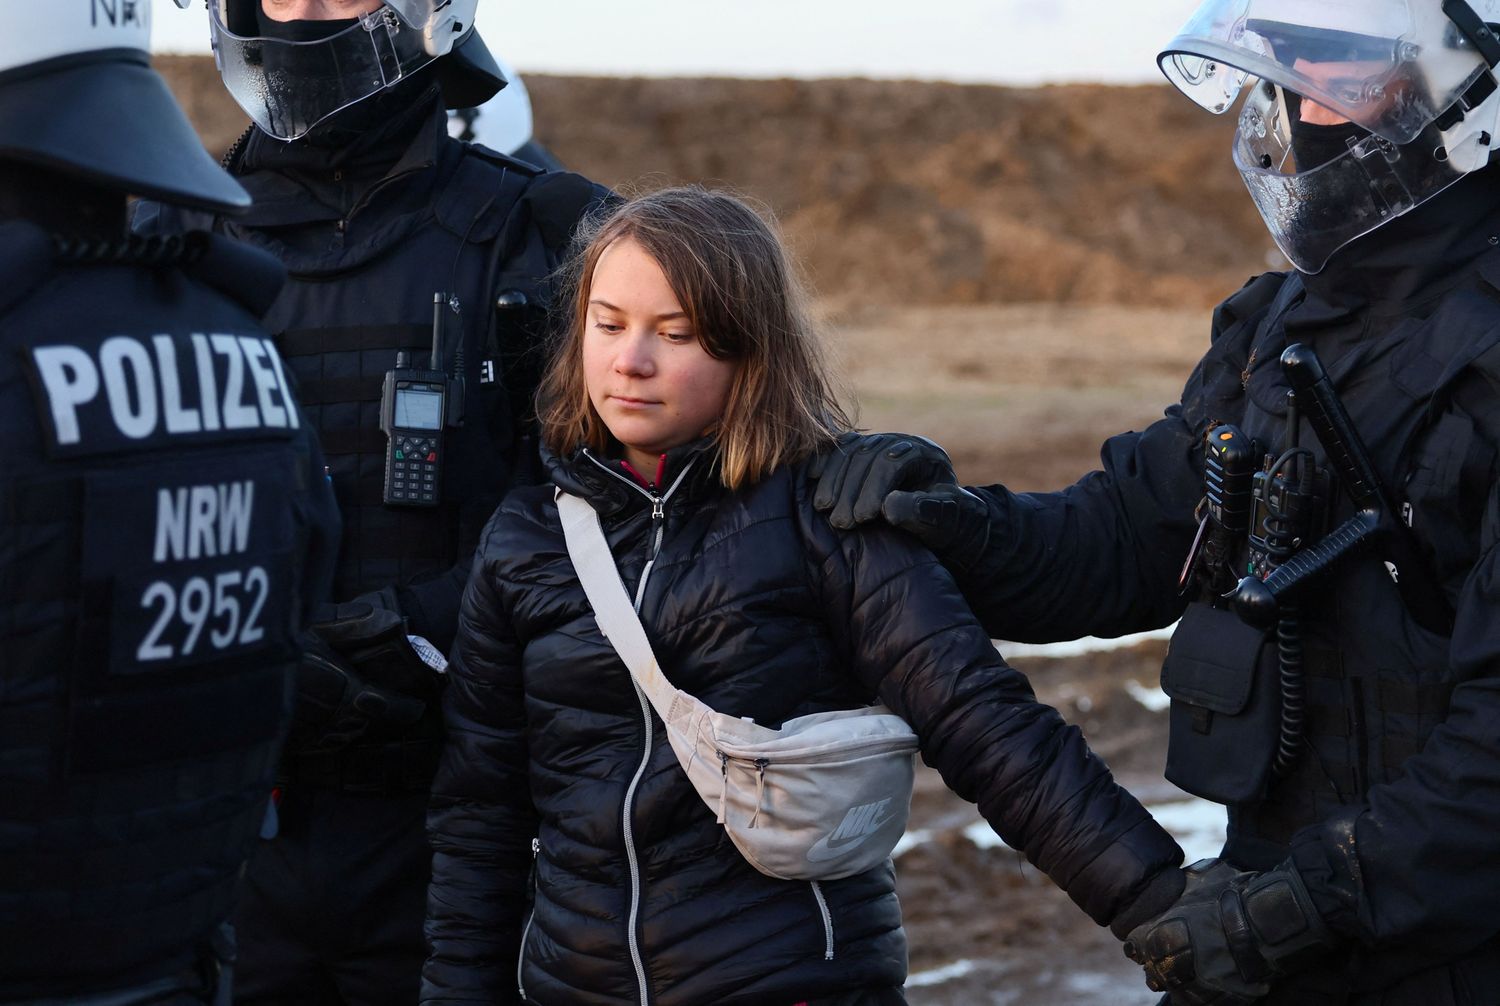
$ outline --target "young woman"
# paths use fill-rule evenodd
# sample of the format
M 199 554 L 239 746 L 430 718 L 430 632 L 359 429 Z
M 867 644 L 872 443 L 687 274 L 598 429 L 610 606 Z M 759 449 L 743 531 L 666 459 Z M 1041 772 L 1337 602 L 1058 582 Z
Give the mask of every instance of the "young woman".
M 836 402 L 785 253 L 770 228 L 738 199 L 697 189 L 673 189 L 631 200 L 598 225 L 576 265 L 569 326 L 542 389 L 541 418 L 551 480 L 598 510 L 615 559 L 668 678 L 718 711 L 773 727 L 800 715 L 883 702 L 913 726 L 926 762 L 1101 924 L 1152 916 L 1180 892 L 1180 850 L 1050 707 L 1037 703 L 1025 678 L 1003 662 L 941 567 L 911 539 L 886 529 L 841 536 L 813 508 L 802 466 L 850 426 Z M 446 692 L 447 746 L 433 791 L 430 831 L 435 851 L 427 930 L 433 950 L 424 973 L 424 1001 L 667 1006 L 901 1004 L 907 954 L 891 863 L 845 879 L 810 884 L 769 878 L 745 862 L 688 780 L 651 709 L 597 624 L 567 553 L 551 485 L 514 491 L 488 526 L 466 594 Z

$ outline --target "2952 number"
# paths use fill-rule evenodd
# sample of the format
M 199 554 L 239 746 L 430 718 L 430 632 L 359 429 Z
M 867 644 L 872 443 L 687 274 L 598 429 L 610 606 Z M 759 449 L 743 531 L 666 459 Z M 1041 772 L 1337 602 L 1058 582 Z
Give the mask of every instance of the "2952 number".
M 228 570 L 211 577 L 195 576 L 178 586 L 164 580 L 153 581 L 142 593 L 140 607 L 149 611 L 160 607 L 155 622 L 137 649 L 136 657 L 139 662 L 161 661 L 190 656 L 206 641 L 209 649 L 221 651 L 258 642 L 264 637 L 264 629 L 258 623 L 269 593 L 269 577 L 264 567 L 256 566 L 246 570 Z M 169 634 L 174 638 L 183 636 L 177 645 L 164 641 Z

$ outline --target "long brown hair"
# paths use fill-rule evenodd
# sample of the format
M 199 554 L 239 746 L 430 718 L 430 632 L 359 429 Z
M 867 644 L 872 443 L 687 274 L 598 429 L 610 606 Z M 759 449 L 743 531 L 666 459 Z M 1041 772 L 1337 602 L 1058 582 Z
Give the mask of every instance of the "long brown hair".
M 736 196 L 692 186 L 665 189 L 633 198 L 585 226 L 578 253 L 568 267 L 563 297 L 565 324 L 537 396 L 543 443 L 559 454 L 583 445 L 604 453 L 614 442 L 587 394 L 582 363 L 582 345 L 593 272 L 603 252 L 617 240 L 635 240 L 660 265 L 699 342 L 710 356 L 738 364 L 724 413 L 715 430 L 719 446 L 722 483 L 731 490 L 755 482 L 780 465 L 795 462 L 827 446 L 853 426 L 836 399 L 820 339 L 810 317 L 803 288 L 774 227 Z

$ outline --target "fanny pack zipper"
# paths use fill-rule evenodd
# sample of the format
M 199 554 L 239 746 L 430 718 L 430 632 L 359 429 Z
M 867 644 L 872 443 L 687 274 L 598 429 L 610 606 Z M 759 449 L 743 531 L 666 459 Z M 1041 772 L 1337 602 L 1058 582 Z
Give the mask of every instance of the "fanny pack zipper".
M 785 759 L 794 759 L 798 764 L 813 763 L 835 756 L 841 761 L 906 748 L 917 750 L 918 745 L 914 737 L 884 736 L 870 738 L 866 741 L 852 742 L 843 742 L 836 748 L 808 751 L 790 751 L 785 753 Z M 721 759 L 750 763 L 765 761 L 767 765 L 776 763 L 775 759 L 768 760 L 764 756 L 756 757 L 736 751 L 733 745 L 725 744 L 716 749 Z
M 731 761 L 745 764 L 757 773 L 757 789 L 755 809 L 748 824 L 749 828 L 756 828 L 764 798 L 765 772 L 772 762 L 765 757 L 753 758 L 731 755 L 720 749 L 715 750 L 721 764 L 722 783 L 716 818 L 716 823 L 722 825 L 726 823 L 726 812 L 728 777 L 728 769 Z

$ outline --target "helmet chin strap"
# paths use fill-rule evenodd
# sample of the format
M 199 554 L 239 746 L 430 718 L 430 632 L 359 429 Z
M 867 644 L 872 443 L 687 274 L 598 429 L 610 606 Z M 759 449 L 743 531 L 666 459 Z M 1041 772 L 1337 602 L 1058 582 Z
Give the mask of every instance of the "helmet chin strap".
M 1466 0 L 1443 0 L 1441 10 L 1476 49 L 1491 68 L 1500 63 L 1500 36 L 1496 35 L 1495 27 L 1484 22 Z
M 1465 119 L 1467 113 L 1479 107 L 1496 92 L 1498 86 L 1493 70 L 1500 62 L 1500 39 L 1491 26 L 1483 21 L 1466 0 L 1443 0 L 1441 10 L 1486 62 L 1491 72 L 1482 75 L 1446 110 L 1434 122 L 1439 130 L 1445 132 Z

